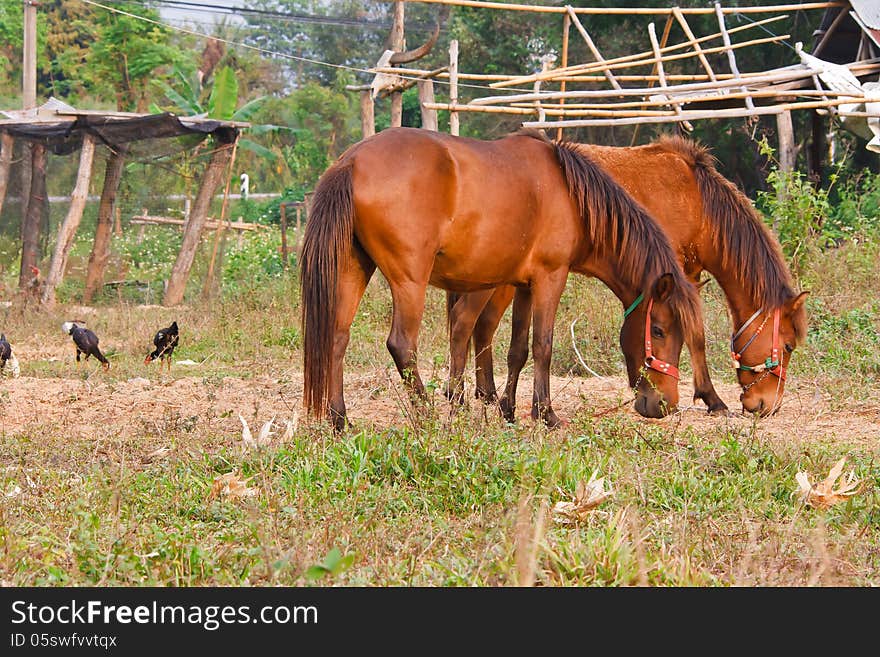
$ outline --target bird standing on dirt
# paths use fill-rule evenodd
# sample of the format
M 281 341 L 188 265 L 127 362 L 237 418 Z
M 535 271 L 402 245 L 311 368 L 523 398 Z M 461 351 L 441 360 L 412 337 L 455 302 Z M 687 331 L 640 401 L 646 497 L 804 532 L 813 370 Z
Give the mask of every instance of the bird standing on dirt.
M 144 364 L 148 364 L 153 360 L 160 358 L 160 370 L 163 363 L 167 361 L 167 366 L 170 371 L 172 353 L 178 344 L 179 339 L 178 326 L 175 320 L 171 325 L 158 331 L 154 336 L 153 343 L 156 349 L 145 357 Z
M 12 351 L 11 346 L 6 337 L 5 334 L 0 333 L 0 371 L 4 370 L 7 362 L 9 362 L 13 378 L 18 378 L 20 372 L 18 362 Z
M 86 361 L 90 356 L 94 356 L 101 362 L 104 369 L 109 369 L 110 365 L 108 360 L 104 356 L 99 349 L 98 345 L 99 339 L 95 333 L 81 325 L 84 322 L 78 321 L 69 321 L 62 324 L 62 331 L 70 335 L 76 346 L 76 360 L 79 365 L 81 355 L 84 354 Z

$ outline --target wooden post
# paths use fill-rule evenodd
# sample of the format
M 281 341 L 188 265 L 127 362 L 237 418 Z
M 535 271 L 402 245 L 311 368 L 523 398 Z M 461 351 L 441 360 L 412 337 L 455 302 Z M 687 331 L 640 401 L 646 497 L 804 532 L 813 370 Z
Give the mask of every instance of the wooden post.
M 281 256 L 283 269 L 288 270 L 287 237 L 287 225 L 285 203 L 282 201 L 279 206 L 280 212 L 281 245 Z
M 78 172 L 75 186 L 71 196 L 71 200 L 67 215 L 60 227 L 54 252 L 46 278 L 42 296 L 42 304 L 50 308 L 54 305 L 56 298 L 55 293 L 57 287 L 62 281 L 67 262 L 68 255 L 78 227 L 81 221 L 87 198 L 90 184 L 95 147 L 94 137 L 85 133 L 82 144 Z
M 12 136 L 4 132 L 0 134 L 0 214 L 2 211 L 7 191 L 14 146 L 14 140 Z M 24 196 L 23 192 L 20 196 Z
M 163 299 L 163 306 L 173 306 L 182 302 L 187 282 L 214 194 L 222 179 L 222 175 L 231 155 L 233 138 L 219 136 L 215 134 L 215 149 L 202 179 L 202 183 L 195 199 L 190 217 L 185 227 L 183 240 L 180 251 L 171 272 Z
M 429 79 L 424 80 L 419 80 L 417 84 L 418 86 L 419 99 L 421 110 L 421 128 L 429 130 L 438 131 L 438 123 L 437 110 L 427 108 L 425 103 L 435 103 L 433 80 Z
M 393 20 L 391 32 L 389 40 L 391 49 L 397 52 L 403 52 L 405 48 L 404 26 L 405 22 L 405 3 L 399 0 L 394 3 L 393 10 Z M 402 123 L 403 103 L 402 94 L 399 90 L 391 93 L 390 127 L 400 127 Z
M 116 204 L 115 211 L 115 215 L 114 236 L 121 237 L 123 233 L 122 229 L 121 220 L 121 208 Z
M 111 225 L 114 213 L 119 224 L 119 209 L 115 204 L 125 160 L 125 147 L 121 146 L 110 153 L 106 163 L 104 182 L 98 212 L 94 241 L 89 260 L 83 297 L 83 302 L 87 304 L 91 303 L 95 295 L 102 285 L 110 250 Z
M 211 257 L 209 263 L 208 270 L 203 285 L 203 289 L 202 293 L 204 298 L 208 298 L 213 291 L 215 272 L 215 265 L 221 240 L 225 235 L 226 212 L 228 207 L 229 189 L 236 158 L 238 138 L 236 138 L 232 147 L 232 154 L 229 161 L 229 166 L 219 220 L 218 227 L 215 233 Z M 223 241 L 225 247 L 225 239 Z
M 27 208 L 22 220 L 22 250 L 20 267 L 19 288 L 23 290 L 27 289 L 34 277 L 30 267 L 36 267 L 40 257 L 39 242 L 42 212 L 47 200 L 45 182 L 47 157 L 45 147 L 41 144 L 31 144 L 29 149 L 30 155 L 31 173 L 29 177 L 30 185 L 27 195 L 28 199 Z M 25 199 L 24 188 L 21 195 L 24 202 Z
M 36 108 L 37 46 L 37 3 L 33 0 L 25 0 L 23 10 L 22 91 L 23 109 Z M 33 187 L 32 174 L 38 169 L 45 173 L 46 158 L 45 147 L 30 143 L 25 143 L 21 167 L 21 212 L 22 220 L 20 233 L 23 246 L 28 237 L 25 232 L 32 229 L 28 221 L 30 216 L 28 212 L 31 196 L 29 192 Z M 41 162 L 33 162 L 36 156 L 34 152 L 38 147 L 44 149 L 39 155 Z M 37 183 L 37 187 L 45 185 L 45 178 Z M 36 235 L 39 240 L 39 226 Z M 38 211 L 42 213 L 42 204 Z M 29 269 L 26 276 L 31 276 Z
M 370 90 L 360 91 L 360 103 L 362 131 L 362 138 L 365 139 L 375 134 L 374 102 L 371 96 Z
M 566 8 L 569 15 L 576 28 L 580 33 L 597 62 L 601 63 L 606 62 L 590 36 L 578 18 L 572 7 L 568 6 Z M 603 72 L 613 88 L 617 89 L 621 89 L 620 85 L 609 69 L 604 69 Z
M 451 40 L 449 47 L 449 55 L 450 59 L 449 72 L 449 87 L 450 105 L 455 106 L 458 100 L 458 51 L 459 45 L 458 40 Z M 450 111 L 450 134 L 457 136 L 459 135 L 459 117 L 457 111 Z
M 563 34 L 562 39 L 561 68 L 565 69 L 568 65 L 568 52 L 571 17 L 569 13 L 565 13 L 563 20 Z M 557 129 L 557 141 L 562 140 L 563 130 L 561 127 Z M 566 88 L 566 81 L 564 78 L 560 84 L 560 92 L 565 92 Z M 564 105 L 565 100 L 564 98 L 560 100 L 560 105 Z

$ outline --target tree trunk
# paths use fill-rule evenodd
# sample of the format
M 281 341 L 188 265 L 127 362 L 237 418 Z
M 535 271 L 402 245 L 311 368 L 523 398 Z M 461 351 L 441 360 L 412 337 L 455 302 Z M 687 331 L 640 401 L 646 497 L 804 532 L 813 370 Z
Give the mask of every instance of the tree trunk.
M 57 287 L 62 281 L 69 253 L 78 227 L 81 221 L 87 199 L 91 177 L 95 146 L 94 138 L 88 134 L 84 136 L 81 149 L 78 173 L 68 212 L 59 230 L 58 236 L 42 296 L 43 305 L 51 308 L 55 302 L 55 292 Z
M 1 215 L 6 196 L 11 168 L 14 144 L 14 138 L 5 132 L 0 135 L 0 213 Z
M 232 148 L 232 139 L 220 139 L 215 142 L 216 146 L 204 175 L 189 218 L 185 228 L 182 245 L 170 276 L 163 300 L 164 306 L 173 306 L 182 302 L 186 285 L 214 194 L 222 180 L 224 170 L 231 156 Z
M 102 284 L 108 260 L 111 234 L 115 204 L 125 160 L 126 151 L 124 146 L 118 146 L 116 151 L 111 152 L 106 164 L 104 183 L 98 213 L 94 242 L 89 261 L 83 298 L 85 304 L 91 303 Z
M 32 169 L 29 177 L 30 185 L 26 198 L 23 189 L 21 195 L 24 207 L 26 201 L 27 212 L 23 215 L 22 226 L 22 248 L 19 283 L 19 289 L 26 290 L 34 277 L 30 267 L 36 267 L 40 257 L 39 244 L 42 209 L 46 202 L 45 183 L 47 157 L 45 147 L 40 144 L 32 144 L 29 150 Z

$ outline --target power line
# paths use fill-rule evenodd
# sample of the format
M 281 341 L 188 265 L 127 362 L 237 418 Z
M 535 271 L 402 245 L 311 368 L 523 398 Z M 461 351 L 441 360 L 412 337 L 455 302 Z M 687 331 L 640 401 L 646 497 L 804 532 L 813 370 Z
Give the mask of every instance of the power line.
M 339 16 L 326 16 L 291 13 L 277 11 L 191 2 L 183 0 L 129 0 L 146 6 L 159 5 L 171 8 L 184 9 L 217 15 L 226 15 L 246 17 L 265 17 L 293 23 L 329 25 L 352 27 L 359 27 L 386 31 L 390 30 L 392 26 L 391 22 L 366 20 Z M 406 24 L 407 30 L 432 32 L 435 25 L 422 22 L 414 22 Z

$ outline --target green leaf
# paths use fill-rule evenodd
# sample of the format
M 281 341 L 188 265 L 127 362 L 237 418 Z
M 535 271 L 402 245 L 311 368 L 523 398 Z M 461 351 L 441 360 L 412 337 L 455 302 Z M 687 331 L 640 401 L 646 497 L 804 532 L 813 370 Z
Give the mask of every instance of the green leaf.
M 188 115 L 197 115 L 206 112 L 201 106 L 177 92 L 175 89 L 166 83 L 163 83 L 163 89 L 166 96 L 179 110 L 183 110 Z
M 265 95 L 253 99 L 245 104 L 232 115 L 232 118 L 237 121 L 247 121 L 264 105 L 266 101 L 270 99 L 270 96 Z
M 225 66 L 215 73 L 213 86 L 208 102 L 208 116 L 215 119 L 230 120 L 234 114 L 238 99 L 238 83 L 234 72 L 231 67 Z
M 274 161 L 277 159 L 277 155 L 270 150 L 248 139 L 239 139 L 239 147 L 254 153 L 259 156 L 267 159 L 270 161 Z

